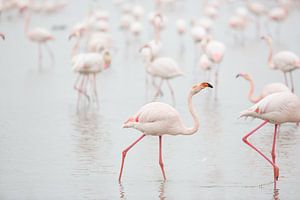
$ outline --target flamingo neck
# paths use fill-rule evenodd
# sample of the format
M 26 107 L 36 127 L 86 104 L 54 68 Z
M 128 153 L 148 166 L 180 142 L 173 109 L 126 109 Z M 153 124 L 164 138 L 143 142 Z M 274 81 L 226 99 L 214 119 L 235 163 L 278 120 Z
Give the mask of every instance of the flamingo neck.
M 193 108 L 192 98 L 194 94 L 190 93 L 188 97 L 188 104 L 189 110 L 192 116 L 194 124 L 193 123 L 193 127 L 187 128 L 184 130 L 182 134 L 185 135 L 191 135 L 198 131 L 200 125 L 199 122 L 199 118 L 196 112 L 195 111 L 194 106 Z
M 252 79 L 251 78 L 248 80 L 250 83 L 250 89 L 248 95 L 248 99 L 253 103 L 257 103 L 260 99 L 260 97 L 254 97 L 253 93 L 254 95 L 254 83 Z
M 272 41 L 267 41 L 267 42 L 269 49 L 268 64 L 270 68 L 274 69 L 273 56 L 273 48 Z

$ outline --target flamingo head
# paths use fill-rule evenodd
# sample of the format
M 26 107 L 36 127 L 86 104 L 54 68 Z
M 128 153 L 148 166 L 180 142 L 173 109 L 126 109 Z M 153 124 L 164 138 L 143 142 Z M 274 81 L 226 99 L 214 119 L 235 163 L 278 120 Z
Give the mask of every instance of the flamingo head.
M 192 87 L 191 92 L 191 94 L 194 95 L 201 91 L 201 90 L 206 88 L 208 87 L 213 88 L 213 87 L 210 83 L 204 82 L 196 84 Z
M 217 52 L 213 54 L 213 58 L 214 62 L 218 63 L 221 62 L 222 58 L 223 57 L 221 53 Z
M 263 40 L 264 40 L 269 44 L 273 43 L 272 42 L 272 38 L 268 35 L 264 35 L 260 38 Z
M 242 77 L 247 80 L 249 81 L 251 78 L 251 76 L 249 74 L 245 73 L 240 73 L 236 75 L 236 78 Z
M 0 33 L 0 37 L 4 40 L 5 40 L 5 35 L 2 33 Z
M 111 56 L 109 52 L 110 51 L 104 50 L 103 53 L 104 68 L 105 69 L 109 68 L 111 64 Z
M 145 45 L 142 47 L 141 47 L 139 51 L 142 57 L 144 62 L 151 61 L 153 60 L 153 54 L 152 49 L 150 45 L 147 44 Z

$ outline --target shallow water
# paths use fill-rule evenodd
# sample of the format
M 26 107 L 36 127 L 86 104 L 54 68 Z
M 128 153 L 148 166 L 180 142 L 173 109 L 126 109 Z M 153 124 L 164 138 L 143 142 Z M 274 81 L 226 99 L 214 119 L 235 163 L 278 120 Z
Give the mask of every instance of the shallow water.
M 67 40 L 68 33 L 73 24 L 87 13 L 90 7 L 97 5 L 96 0 L 84 5 L 84 1 L 73 1 L 64 12 L 50 16 L 41 16 L 34 18 L 32 24 L 53 27 L 66 26 L 66 29 L 53 29 L 57 41 L 50 44 L 55 53 L 55 63 L 52 67 L 47 54 L 43 57 L 43 65 L 39 70 L 37 55 L 37 47 L 26 39 L 23 33 L 23 20 L 8 21 L 4 19 L 1 23 L 1 31 L 5 33 L 7 39 L 0 44 L 1 59 L 0 88 L 1 93 L 0 106 L 0 199 L 169 199 L 300 199 L 300 160 L 297 153 L 300 152 L 300 129 L 293 124 L 286 124 L 281 127 L 277 143 L 277 159 L 280 170 L 278 189 L 274 194 L 273 185 L 273 171 L 269 164 L 241 141 L 242 137 L 261 122 L 257 120 L 238 119 L 239 112 L 251 105 L 246 98 L 248 85 L 245 81 L 235 78 L 235 73 L 246 72 L 253 74 L 258 92 L 264 84 L 276 81 L 284 81 L 281 72 L 269 70 L 265 63 L 268 53 L 265 43 L 254 38 L 255 33 L 252 26 L 247 33 L 245 46 L 234 44 L 230 31 L 226 29 L 226 21 L 234 8 L 228 7 L 221 9 L 222 17 L 217 20 L 217 26 L 214 32 L 215 37 L 226 44 L 227 49 L 224 61 L 220 67 L 220 82 L 217 101 L 212 90 L 207 90 L 194 97 L 194 104 L 200 117 L 200 130 L 192 136 L 163 136 L 163 152 L 167 181 L 163 182 L 158 160 L 158 137 L 146 137 L 128 153 L 125 165 L 122 184 L 117 181 L 121 160 L 121 151 L 141 134 L 135 130 L 122 129 L 122 123 L 138 110 L 142 105 L 150 101 L 155 91 L 149 86 L 146 91 L 144 67 L 136 51 L 141 44 L 135 43 L 126 48 L 121 33 L 117 32 L 118 13 L 108 1 L 102 4 L 112 12 L 112 30 L 118 51 L 114 53 L 112 67 L 98 76 L 99 108 L 94 104 L 77 106 L 77 93 L 72 89 L 76 76 L 71 70 L 70 57 L 72 43 Z M 188 35 L 184 36 L 185 52 L 179 57 L 179 42 L 173 23 L 176 18 L 174 13 L 169 13 L 169 25 L 162 35 L 164 55 L 176 57 L 186 75 L 171 81 L 176 95 L 176 107 L 188 125 L 193 124 L 187 109 L 186 95 L 189 89 L 195 82 L 203 81 L 204 77 L 199 71 L 194 69 L 194 47 Z M 276 49 L 290 49 L 300 54 L 300 29 L 296 29 L 299 25 L 300 10 L 294 9 L 288 19 L 281 27 L 280 41 L 275 43 Z M 251 138 L 251 141 L 270 156 L 274 126 L 267 125 Z M 178 10 L 177 15 L 185 17 L 200 16 L 199 9 L 194 1 L 187 1 L 183 11 Z M 164 95 L 160 100 L 171 104 L 172 100 L 167 87 L 163 86 Z M 300 94 L 300 74 L 299 70 L 294 73 L 296 93 Z M 145 29 L 140 41 L 148 41 L 149 30 Z M 147 12 L 153 8 L 147 3 Z

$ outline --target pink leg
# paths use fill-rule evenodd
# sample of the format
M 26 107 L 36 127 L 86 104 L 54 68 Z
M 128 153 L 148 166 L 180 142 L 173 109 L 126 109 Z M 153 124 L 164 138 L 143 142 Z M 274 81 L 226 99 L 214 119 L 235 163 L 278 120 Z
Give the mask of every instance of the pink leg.
M 288 83 L 287 79 L 286 72 L 284 72 L 284 77 L 286 86 L 288 87 Z
M 273 140 L 272 151 L 271 156 L 272 154 L 272 160 L 274 165 L 276 165 L 276 159 L 275 161 L 276 157 L 275 153 L 276 139 L 278 125 L 276 124 L 275 123 L 274 133 Z M 277 167 L 275 167 L 273 168 L 274 172 L 274 188 L 276 188 L 276 181 L 278 180 L 279 174 L 279 168 Z
M 119 177 L 119 183 L 121 180 L 123 169 L 124 163 L 127 152 L 134 146 L 142 139 L 146 136 L 145 135 L 144 133 L 142 136 L 138 138 L 138 139 L 125 149 L 122 153 L 122 161 Z
M 159 164 L 161 168 L 164 180 L 166 180 L 166 178 L 165 174 L 163 161 L 162 156 L 162 136 L 159 136 Z
M 294 94 L 294 84 L 293 79 L 292 72 L 290 72 L 291 86 L 291 90 Z
M 49 55 L 51 59 L 52 64 L 54 64 L 54 55 L 51 49 L 46 42 L 45 45 L 49 54 Z
M 88 79 L 88 75 L 84 74 L 83 76 L 82 83 L 80 89 L 81 93 L 88 99 L 88 102 L 90 102 L 90 98 L 87 93 L 87 87 Z
M 275 163 L 274 163 L 268 158 L 259 150 L 249 142 L 248 142 L 247 138 L 254 133 L 259 129 L 264 126 L 264 125 L 268 123 L 268 121 L 264 121 L 263 123 L 249 133 L 243 137 L 243 141 L 249 146 L 257 152 L 272 165 L 274 169 L 274 173 L 275 177 L 278 177 L 278 174 L 279 170 Z M 277 174 L 275 174 L 276 172 Z M 276 128 L 277 130 L 277 127 Z
M 43 66 L 42 65 L 42 52 L 41 45 L 42 44 L 38 43 L 38 58 L 39 56 L 38 61 L 39 67 Z
M 169 82 L 169 80 L 167 80 L 167 84 L 170 90 L 172 97 L 174 107 L 176 103 L 175 101 L 175 98 L 174 91 Z
M 162 84 L 164 79 L 162 78 L 161 77 L 161 81 L 157 89 L 157 91 L 154 97 L 153 101 L 156 100 L 157 97 L 159 96 L 161 89 Z
M 96 75 L 94 72 L 93 77 L 93 85 L 94 93 L 96 101 L 97 106 L 99 106 L 98 96 L 97 89 L 96 84 L 97 86 L 96 81 Z

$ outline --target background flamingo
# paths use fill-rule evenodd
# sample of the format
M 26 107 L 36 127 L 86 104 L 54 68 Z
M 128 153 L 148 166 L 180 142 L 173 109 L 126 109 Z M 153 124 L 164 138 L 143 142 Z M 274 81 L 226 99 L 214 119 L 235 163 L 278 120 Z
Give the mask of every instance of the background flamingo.
M 47 44 L 48 41 L 54 40 L 54 36 L 47 30 L 43 28 L 37 27 L 39 28 L 34 28 L 30 30 L 29 29 L 29 25 L 31 17 L 30 11 L 26 11 L 28 12 L 26 16 L 25 23 L 25 28 L 24 30 L 27 37 L 30 41 L 35 42 L 38 44 L 39 63 L 39 65 L 41 65 L 42 55 L 42 46 L 44 45 L 47 49 L 53 62 L 54 61 L 54 57 L 52 52 L 50 48 Z M 24 9 L 28 9 L 27 7 Z
M 162 135 L 191 135 L 197 132 L 199 128 L 199 119 L 193 107 L 192 101 L 192 97 L 203 89 L 207 87 L 214 87 L 208 83 L 205 82 L 194 85 L 191 90 L 188 97 L 188 104 L 189 110 L 192 116 L 194 123 L 193 127 L 188 128 L 184 125 L 182 120 L 178 112 L 174 108 L 167 104 L 158 102 L 154 102 L 144 105 L 134 116 L 129 118 L 123 125 L 124 128 L 133 128 L 138 130 L 144 133 L 138 139 L 125 149 L 122 153 L 122 162 L 119 177 L 119 181 L 121 181 L 125 158 L 128 151 L 135 145 L 143 138 L 147 135 L 155 136 L 159 136 L 159 164 L 161 168 L 164 180 L 166 180 L 166 178 L 162 156 Z
M 250 83 L 250 88 L 248 96 L 249 101 L 253 103 L 256 103 L 263 99 L 265 97 L 271 94 L 279 92 L 290 92 L 290 90 L 288 87 L 281 83 L 274 83 L 268 84 L 264 86 L 261 92 L 258 96 L 254 96 L 254 82 L 252 78 L 249 74 L 245 73 L 241 73 L 236 75 L 236 78 L 241 77 L 242 77 Z
M 89 102 L 90 99 L 88 94 L 87 93 L 87 86 L 89 78 L 89 75 L 93 75 L 92 76 L 93 89 L 97 104 L 98 104 L 98 98 L 96 84 L 96 74 L 97 74 L 106 69 L 110 66 L 111 60 L 111 59 L 110 55 L 108 51 L 103 51 L 102 54 L 96 53 L 83 53 L 76 56 L 72 59 L 73 66 L 73 70 L 78 73 L 78 76 L 76 80 L 74 85 L 74 89 L 78 91 L 78 100 L 79 102 L 80 94 L 85 95 Z
M 273 69 L 277 69 L 282 71 L 284 75 L 286 85 L 288 86 L 288 82 L 287 78 L 286 73 L 289 73 L 290 75 L 291 91 L 294 92 L 294 85 L 292 73 L 295 69 L 299 69 L 300 67 L 300 58 L 294 53 L 290 51 L 283 51 L 277 52 L 273 57 L 273 51 L 272 40 L 270 36 L 263 36 L 262 39 L 266 41 L 269 47 L 269 52 L 268 63 L 270 68 Z

